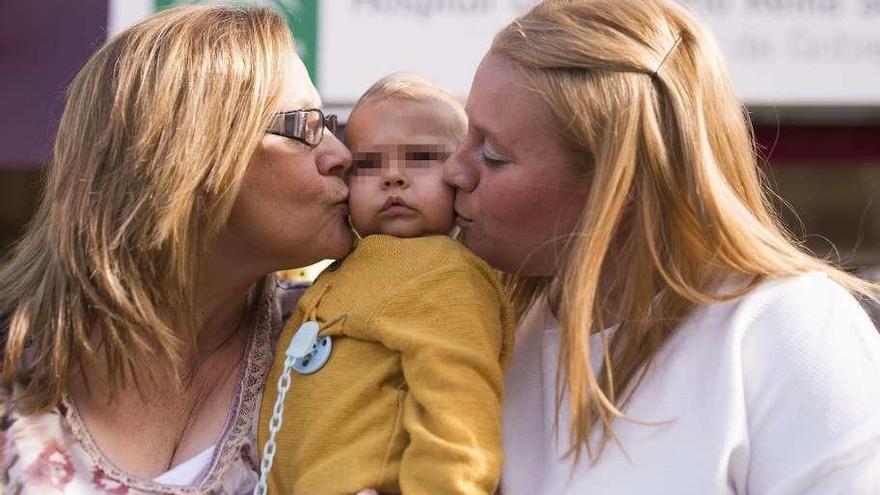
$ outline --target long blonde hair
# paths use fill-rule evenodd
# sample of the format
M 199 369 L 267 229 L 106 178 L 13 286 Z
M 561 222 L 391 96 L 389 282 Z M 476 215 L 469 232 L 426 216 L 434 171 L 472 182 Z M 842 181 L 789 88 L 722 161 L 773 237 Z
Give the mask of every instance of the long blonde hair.
M 585 448 L 594 461 L 614 437 L 612 425 L 662 346 L 697 305 L 739 298 L 764 279 L 819 270 L 858 295 L 876 298 L 876 288 L 805 253 L 784 230 L 769 203 L 759 168 L 748 118 L 734 92 L 723 59 L 713 39 L 684 8 L 668 0 L 575 0 L 543 2 L 500 31 L 490 51 L 511 60 L 529 87 L 542 97 L 553 111 L 561 139 L 584 158 L 576 164 L 592 182 L 578 231 L 571 237 L 569 255 L 552 284 L 512 276 L 508 279 L 520 314 L 541 294 L 548 294 L 560 320 L 561 336 L 556 395 L 557 415 L 566 394 L 570 402 L 570 454 L 576 463 Z M 590 365 L 590 335 L 598 332 L 605 361 L 597 374 Z M 732 276 L 745 280 L 742 290 L 718 295 L 718 284 Z M 612 336 L 605 335 L 605 325 L 620 324 Z M 602 314 L 616 314 L 616 322 L 603 321 Z M 595 445 L 590 439 L 595 431 L 602 430 Z
M 44 198 L 32 223 L 0 274 L 0 320 L 4 329 L 2 381 L 23 385 L 16 402 L 27 413 L 55 406 L 69 387 L 72 375 L 102 362 L 111 397 L 131 380 L 138 386 L 181 377 L 183 342 L 195 343 L 194 284 L 197 274 L 196 259 L 225 223 L 247 167 L 276 108 L 285 68 L 294 56 L 292 37 L 283 19 L 266 8 L 190 7 L 173 8 L 152 16 L 111 39 L 88 60 L 67 89 L 66 106 L 58 130 Z

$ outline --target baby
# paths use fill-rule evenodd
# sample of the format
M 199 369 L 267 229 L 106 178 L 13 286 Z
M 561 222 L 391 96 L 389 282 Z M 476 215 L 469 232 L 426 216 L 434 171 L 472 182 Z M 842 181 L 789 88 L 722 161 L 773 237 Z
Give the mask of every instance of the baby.
M 379 80 L 362 96 L 349 118 L 345 138 L 355 157 L 349 176 L 351 223 L 360 238 L 353 253 L 331 265 L 302 297 L 281 337 L 262 403 L 258 438 L 262 449 L 274 430 L 274 464 L 268 476 L 269 492 L 278 494 L 341 495 L 372 487 L 383 493 L 430 494 L 493 494 L 498 484 L 501 464 L 501 407 L 504 371 L 513 348 L 514 319 L 495 271 L 448 235 L 453 226 L 453 192 L 442 180 L 442 164 L 467 131 L 463 106 L 452 94 L 416 76 L 397 74 Z M 279 378 L 290 386 L 290 395 L 279 394 Z M 282 410 L 283 422 L 271 421 Z

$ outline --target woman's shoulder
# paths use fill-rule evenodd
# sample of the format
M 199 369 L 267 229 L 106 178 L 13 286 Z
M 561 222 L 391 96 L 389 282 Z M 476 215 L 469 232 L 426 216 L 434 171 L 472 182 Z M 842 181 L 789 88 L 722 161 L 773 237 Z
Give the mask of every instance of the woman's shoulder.
M 732 388 L 744 402 L 750 439 L 750 484 L 767 488 L 784 480 L 794 486 L 815 487 L 847 482 L 844 466 L 855 468 L 854 474 L 880 460 L 876 442 L 880 439 L 880 423 L 875 412 L 880 404 L 880 336 L 864 309 L 849 291 L 823 273 L 806 274 L 766 281 L 738 300 L 714 306 L 706 312 L 718 316 L 716 320 L 704 320 L 701 328 L 717 338 L 717 342 L 703 340 L 703 349 L 720 341 L 736 383 Z M 712 321 L 726 334 L 713 333 L 709 325 Z M 803 466 L 825 466 L 821 469 L 810 469 Z M 825 475 L 838 469 L 841 475 Z
M 863 308 L 849 291 L 823 273 L 808 273 L 800 275 L 765 281 L 741 298 L 725 303 L 702 307 L 685 326 L 683 336 L 699 342 L 698 347 L 727 355 L 740 370 L 746 395 L 752 398 L 785 396 L 792 400 L 815 396 L 847 398 L 833 406 L 860 403 L 869 387 L 880 392 L 880 335 Z M 824 401 L 822 407 L 833 407 Z
M 810 305 L 823 300 L 824 305 L 839 304 L 848 304 L 855 301 L 850 292 L 823 272 L 808 272 L 802 274 L 765 280 L 752 291 L 744 297 L 744 299 L 755 300 L 772 300 L 776 302 L 786 302 L 797 305 Z
M 769 338 L 780 337 L 790 334 L 803 336 L 807 334 L 818 336 L 825 335 L 830 338 L 848 331 L 843 329 L 848 328 L 857 333 L 864 332 L 878 338 L 876 330 L 867 314 L 853 295 L 845 288 L 824 273 L 812 272 L 799 275 L 763 281 L 743 296 L 726 303 L 705 306 L 698 313 L 704 318 L 727 320 L 730 325 L 756 337 L 764 336 Z
M 682 326 L 667 352 L 691 363 L 701 356 L 739 377 L 747 397 L 778 396 L 782 389 L 798 396 L 829 393 L 860 396 L 865 389 L 864 377 L 880 375 L 880 335 L 863 308 L 849 291 L 823 273 L 808 273 L 800 275 L 764 281 L 743 296 L 727 302 L 701 306 Z

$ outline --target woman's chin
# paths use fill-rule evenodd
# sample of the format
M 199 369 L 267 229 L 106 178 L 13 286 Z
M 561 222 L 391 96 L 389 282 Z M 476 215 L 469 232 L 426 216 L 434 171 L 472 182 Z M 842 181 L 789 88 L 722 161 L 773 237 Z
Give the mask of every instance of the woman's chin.
M 330 259 L 339 259 L 344 257 L 350 253 L 354 247 L 355 234 L 347 227 L 339 234 L 339 241 L 335 243 L 332 249 L 332 255 L 324 257 Z
M 478 238 L 471 233 L 470 237 L 463 232 L 458 238 L 461 242 L 477 256 L 482 259 L 493 268 L 505 273 L 529 277 L 549 277 L 554 275 L 553 265 L 548 265 L 536 252 L 530 255 L 511 248 L 510 242 L 502 241 L 494 241 Z
M 467 232 L 463 229 L 459 231 L 457 239 L 466 247 L 477 256 L 485 261 L 494 268 L 504 271 L 499 265 L 502 264 L 496 255 L 498 254 L 498 249 L 493 247 L 491 242 L 484 242 L 476 235 L 472 232 Z
M 354 247 L 354 234 L 347 227 L 337 232 L 333 233 L 330 237 L 325 237 L 320 244 L 313 244 L 310 248 L 310 252 L 308 256 L 301 256 L 300 263 L 294 266 L 302 267 L 317 263 L 323 260 L 333 260 L 345 258 L 351 252 Z M 302 260 L 306 261 L 304 264 Z

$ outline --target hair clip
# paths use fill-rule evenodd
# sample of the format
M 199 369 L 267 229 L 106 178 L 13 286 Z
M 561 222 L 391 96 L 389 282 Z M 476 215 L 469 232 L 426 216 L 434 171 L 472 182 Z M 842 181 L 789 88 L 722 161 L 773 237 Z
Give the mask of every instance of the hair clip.
M 680 43 L 683 35 L 679 34 L 675 40 L 673 44 L 666 53 L 665 55 L 656 68 L 651 74 L 655 77 L 657 77 L 660 70 L 663 66 L 666 61 Z

